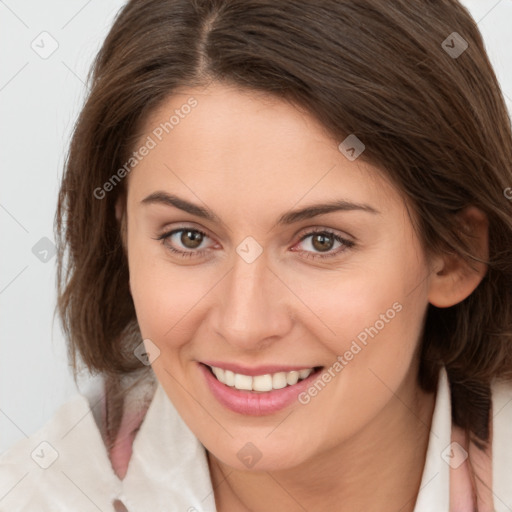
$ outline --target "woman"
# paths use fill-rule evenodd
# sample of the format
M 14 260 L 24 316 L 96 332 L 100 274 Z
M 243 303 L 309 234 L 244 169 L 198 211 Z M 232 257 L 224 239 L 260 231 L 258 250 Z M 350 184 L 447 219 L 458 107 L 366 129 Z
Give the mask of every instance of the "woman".
M 405 1 L 138 0 L 129 2 L 121 11 L 96 60 L 91 79 L 91 91 L 76 126 L 61 187 L 55 226 L 59 237 L 59 310 L 68 338 L 75 374 L 81 365 L 102 377 L 101 385 L 63 406 L 49 425 L 2 456 L 0 510 L 79 510 L 298 511 L 350 510 L 381 511 L 503 511 L 511 509 L 512 352 L 511 348 L 512 220 L 507 191 L 512 183 L 512 135 L 504 101 L 474 21 L 457 0 Z

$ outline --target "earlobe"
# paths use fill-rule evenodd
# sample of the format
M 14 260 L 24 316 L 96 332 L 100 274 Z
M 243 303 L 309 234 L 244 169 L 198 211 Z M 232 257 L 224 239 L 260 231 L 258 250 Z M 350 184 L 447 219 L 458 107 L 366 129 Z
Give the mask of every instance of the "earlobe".
M 451 253 L 446 253 L 436 257 L 432 262 L 432 267 L 429 290 L 429 302 L 433 305 L 440 308 L 450 307 L 466 299 L 478 286 L 487 272 L 487 264 L 481 261 L 466 262 L 461 256 Z M 472 254 L 480 260 L 487 261 L 489 256 L 488 241 L 488 220 L 486 215 L 480 210 L 475 207 L 468 207 L 459 214 L 462 228 L 462 233 L 468 240 L 471 247 Z

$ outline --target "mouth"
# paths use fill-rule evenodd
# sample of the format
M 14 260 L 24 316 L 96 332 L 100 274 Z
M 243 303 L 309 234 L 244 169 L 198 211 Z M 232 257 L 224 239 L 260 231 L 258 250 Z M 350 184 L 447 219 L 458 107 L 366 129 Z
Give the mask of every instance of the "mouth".
M 306 367 L 299 369 L 252 375 L 237 372 L 216 366 L 201 363 L 218 382 L 230 388 L 242 391 L 248 391 L 255 394 L 266 393 L 294 386 L 298 383 L 309 378 L 322 371 L 323 366 Z

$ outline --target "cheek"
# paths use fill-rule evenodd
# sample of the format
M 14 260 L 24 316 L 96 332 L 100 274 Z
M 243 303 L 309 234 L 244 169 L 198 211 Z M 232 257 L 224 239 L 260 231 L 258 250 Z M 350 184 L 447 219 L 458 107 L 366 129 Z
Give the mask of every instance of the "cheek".
M 212 285 L 212 277 L 208 271 L 197 266 L 179 267 L 168 260 L 165 256 L 165 251 L 157 244 L 151 240 L 153 247 L 144 251 L 139 249 L 143 246 L 134 240 L 129 249 L 129 260 L 130 286 L 138 321 L 143 337 L 152 339 L 161 349 L 175 347 L 192 335 L 193 324 L 197 326 L 197 316 L 200 312 L 201 299 L 205 297 Z
M 413 367 L 414 356 L 420 337 L 427 304 L 427 288 L 425 284 L 417 286 L 421 268 L 412 265 L 408 267 L 401 261 L 393 268 L 387 267 L 386 273 L 372 272 L 356 276 L 355 272 L 350 279 L 341 279 L 336 287 L 332 287 L 323 295 L 318 291 L 304 298 L 304 302 L 312 300 L 323 323 L 312 319 L 308 328 L 332 355 L 331 365 L 326 369 L 330 376 L 326 380 L 333 381 L 334 385 L 327 384 L 328 393 L 319 393 L 317 398 L 309 398 L 323 412 L 318 419 L 310 419 L 321 432 L 327 422 L 336 425 L 331 439 L 338 439 L 351 435 L 371 418 L 391 399 Z M 343 404 L 342 408 L 332 408 L 333 403 Z M 328 325 L 336 334 L 331 333 L 323 324 Z
M 326 328 L 317 320 L 309 324 L 309 328 L 332 354 L 332 361 L 327 370 L 336 383 L 331 389 L 334 395 L 325 394 L 318 401 L 323 410 L 329 410 L 331 402 L 342 403 L 347 407 L 329 413 L 333 424 L 355 425 L 364 422 L 383 406 L 400 386 L 413 367 L 414 356 L 421 334 L 427 303 L 428 286 L 421 276 L 425 271 L 421 258 L 411 257 L 412 251 L 396 249 L 395 257 L 379 258 L 379 263 L 367 260 L 363 270 L 353 268 L 345 274 L 333 279 L 334 285 L 317 288 L 315 292 L 304 298 L 304 302 L 315 304 L 315 310 L 322 320 L 335 334 Z M 385 267 L 380 261 L 389 261 Z M 352 415 L 348 418 L 347 411 Z
M 358 341 L 362 347 L 369 347 L 371 340 L 381 340 L 380 345 L 386 344 L 390 349 L 395 345 L 403 345 L 404 341 L 414 345 L 414 340 L 410 337 L 418 331 L 427 302 L 427 292 L 424 286 L 418 286 L 423 268 L 404 259 L 383 267 L 379 264 L 372 268 L 350 269 L 326 280 L 302 278 L 302 285 L 298 293 L 303 303 L 312 306 L 301 319 L 307 323 L 310 331 L 335 354 L 341 354 L 350 349 L 353 341 Z

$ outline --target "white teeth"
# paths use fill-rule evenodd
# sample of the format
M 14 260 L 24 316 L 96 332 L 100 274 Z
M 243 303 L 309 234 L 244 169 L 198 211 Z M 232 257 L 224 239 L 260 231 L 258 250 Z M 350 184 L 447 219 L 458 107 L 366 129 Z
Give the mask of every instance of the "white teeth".
M 224 381 L 224 373 L 225 373 L 224 369 L 223 369 L 216 367 L 211 367 L 213 372 L 218 379 L 219 380 Z
M 218 376 L 218 380 L 231 387 L 235 386 L 235 375 L 232 371 L 228 370 L 224 370 L 224 381 L 222 381 Z
M 248 388 L 255 391 L 259 391 L 263 392 L 272 390 L 273 386 L 273 380 L 271 374 L 267 374 L 258 376 L 251 377 L 249 376 L 245 377 L 251 380 L 252 388 Z
M 237 389 L 244 390 L 252 390 L 252 377 L 240 374 L 235 374 L 234 385 Z
M 300 379 L 304 379 L 306 378 L 312 373 L 313 369 L 301 369 L 303 370 L 299 370 L 299 377 Z
M 307 378 L 313 372 L 313 368 L 298 370 L 300 371 L 280 372 L 273 374 L 258 375 L 254 377 L 236 373 L 216 367 L 211 367 L 212 371 L 219 381 L 228 386 L 241 390 L 245 390 L 261 392 L 271 391 L 273 389 L 281 389 L 287 386 L 296 384 L 300 380 Z
M 272 376 L 272 388 L 275 389 L 281 389 L 287 386 L 287 380 L 286 373 L 284 372 L 280 372 L 275 374 Z
M 293 385 L 297 383 L 299 378 L 299 372 L 297 371 L 291 371 L 286 374 L 286 378 L 288 386 L 289 385 Z

